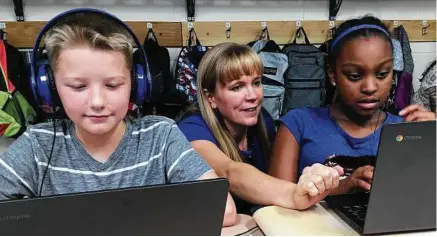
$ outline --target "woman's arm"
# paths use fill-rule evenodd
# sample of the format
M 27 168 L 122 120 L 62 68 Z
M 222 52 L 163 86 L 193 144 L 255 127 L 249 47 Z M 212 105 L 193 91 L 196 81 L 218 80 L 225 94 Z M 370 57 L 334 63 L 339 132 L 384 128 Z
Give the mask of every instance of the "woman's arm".
M 225 212 L 224 215 L 224 217 L 222 225 L 223 227 L 227 227 L 231 226 L 235 224 L 237 219 L 237 213 L 234 201 L 233 202 L 232 196 L 228 193 Z M 208 172 L 201 177 L 200 176 L 200 180 L 211 179 L 213 179 L 218 178 L 217 174 L 213 171 L 209 171 L 211 172 Z
M 299 153 L 300 149 L 299 145 L 294 136 L 283 124 L 281 124 L 276 137 L 275 143 L 273 148 L 271 160 L 269 168 L 269 174 L 274 177 L 292 182 L 297 184 L 298 165 Z
M 243 199 L 255 204 L 264 205 L 276 205 L 290 207 L 290 204 L 286 203 L 283 199 L 291 200 L 290 194 L 293 187 L 290 183 L 277 179 L 263 173 L 251 165 L 245 163 L 233 161 L 225 154 L 212 142 L 203 140 L 192 141 L 191 143 L 194 148 L 207 162 L 217 173 L 220 177 L 224 177 L 229 180 L 231 185 L 230 190 Z
M 307 168 L 304 178 L 299 181 L 299 185 L 279 179 L 273 177 L 263 173 L 254 167 L 245 163 L 233 161 L 227 156 L 212 142 L 203 140 L 197 140 L 190 143 L 194 148 L 208 163 L 217 173 L 221 177 L 225 177 L 230 181 L 231 187 L 231 191 L 243 199 L 255 204 L 264 205 L 275 205 L 287 208 L 296 209 L 305 209 L 321 200 L 327 195 L 327 191 L 334 187 L 338 186 L 339 171 L 335 169 L 319 165 Z

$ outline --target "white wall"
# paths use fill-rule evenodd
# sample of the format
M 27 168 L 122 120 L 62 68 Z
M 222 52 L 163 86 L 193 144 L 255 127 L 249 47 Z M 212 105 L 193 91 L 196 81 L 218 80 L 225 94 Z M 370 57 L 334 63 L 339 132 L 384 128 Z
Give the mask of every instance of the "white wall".
M 258 21 L 281 20 L 328 20 L 328 0 L 289 0 L 269 1 L 247 0 L 196 0 L 196 21 Z M 79 7 L 94 7 L 103 9 L 110 12 L 127 21 L 186 21 L 186 5 L 185 0 L 23 0 L 25 4 L 25 19 L 31 21 L 48 20 L 57 14 L 68 9 Z M 344 0 L 337 19 L 343 20 L 370 13 L 384 20 L 425 20 L 436 19 L 436 0 Z M 436 57 L 436 43 L 425 43 L 412 43 L 412 48 L 415 65 L 414 77 L 416 89 L 418 85 L 417 80 L 429 61 Z M 0 0 L 0 21 L 15 21 L 12 0 Z M 170 53 L 173 60 L 178 56 L 179 48 L 171 48 Z

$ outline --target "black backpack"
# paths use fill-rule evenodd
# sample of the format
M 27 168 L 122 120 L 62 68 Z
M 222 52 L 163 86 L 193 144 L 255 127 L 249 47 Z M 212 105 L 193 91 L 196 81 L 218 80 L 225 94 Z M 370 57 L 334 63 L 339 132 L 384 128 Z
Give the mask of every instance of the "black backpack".
M 146 101 L 143 106 L 144 110 L 143 113 L 146 114 L 162 115 L 170 118 L 174 118 L 178 112 L 185 108 L 185 96 L 180 92 L 176 90 L 176 83 L 170 71 L 170 58 L 168 50 L 166 47 L 159 45 L 156 37 L 152 29 L 149 29 L 147 36 L 144 41 L 143 46 L 144 50 L 145 50 L 152 79 L 151 101 L 147 103 Z M 138 51 L 134 53 L 134 58 L 138 59 L 140 55 Z
M 330 47 L 331 42 L 332 44 L 332 39 L 328 39 L 330 40 L 325 41 L 319 48 L 322 53 L 323 53 L 325 62 L 324 69 L 325 67 L 325 79 L 326 77 L 325 84 L 325 92 L 326 90 L 325 96 L 325 100 L 323 104 L 325 106 L 333 103 L 335 92 L 335 86 L 331 84 L 328 74 L 328 55 Z
M 305 39 L 305 44 L 300 44 L 296 43 L 296 36 L 292 43 L 285 45 L 282 51 L 287 55 L 289 67 L 285 75 L 285 93 L 284 104 L 282 114 L 284 114 L 293 109 L 304 107 L 318 107 L 323 105 L 325 101 L 325 66 L 323 53 L 316 47 L 310 43 L 304 30 L 301 26 L 297 31 L 304 35 Z

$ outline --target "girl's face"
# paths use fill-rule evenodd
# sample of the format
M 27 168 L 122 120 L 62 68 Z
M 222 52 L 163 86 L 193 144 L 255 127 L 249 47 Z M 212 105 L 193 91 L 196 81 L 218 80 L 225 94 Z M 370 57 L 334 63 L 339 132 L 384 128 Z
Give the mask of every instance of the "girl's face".
M 208 99 L 210 104 L 213 109 L 218 109 L 223 116 L 227 125 L 233 126 L 233 125 L 249 127 L 255 125 L 258 120 L 258 114 L 260 113 L 263 96 L 261 77 L 260 75 L 253 75 L 249 76 L 243 76 L 236 80 L 231 81 L 222 86 L 220 83 L 217 84 L 215 93 L 211 94 L 208 94 Z
M 56 80 L 55 81 L 57 90 L 66 113 L 70 119 L 74 122 L 76 128 L 81 134 L 98 135 L 105 135 L 120 126 L 128 110 L 131 86 L 130 72 L 126 65 L 125 58 L 122 53 L 109 51 L 97 50 L 85 47 L 74 48 L 62 50 L 59 56 L 58 64 L 55 73 Z
M 380 36 L 373 36 L 368 38 L 362 37 L 357 38 L 347 41 L 343 46 L 336 60 L 335 71 L 330 71 L 329 75 L 331 82 L 335 83 L 338 96 L 339 102 L 346 106 L 356 114 L 365 117 L 370 117 L 376 113 L 385 102 L 388 96 L 391 86 L 393 74 L 393 54 L 391 44 L 387 40 Z

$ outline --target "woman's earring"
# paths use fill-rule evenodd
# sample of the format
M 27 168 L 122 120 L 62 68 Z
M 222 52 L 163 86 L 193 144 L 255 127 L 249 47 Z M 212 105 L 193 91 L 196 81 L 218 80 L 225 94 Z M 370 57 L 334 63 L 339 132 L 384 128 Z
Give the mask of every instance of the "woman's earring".
M 334 82 L 331 83 L 333 84 L 331 85 L 336 86 L 336 83 Z

